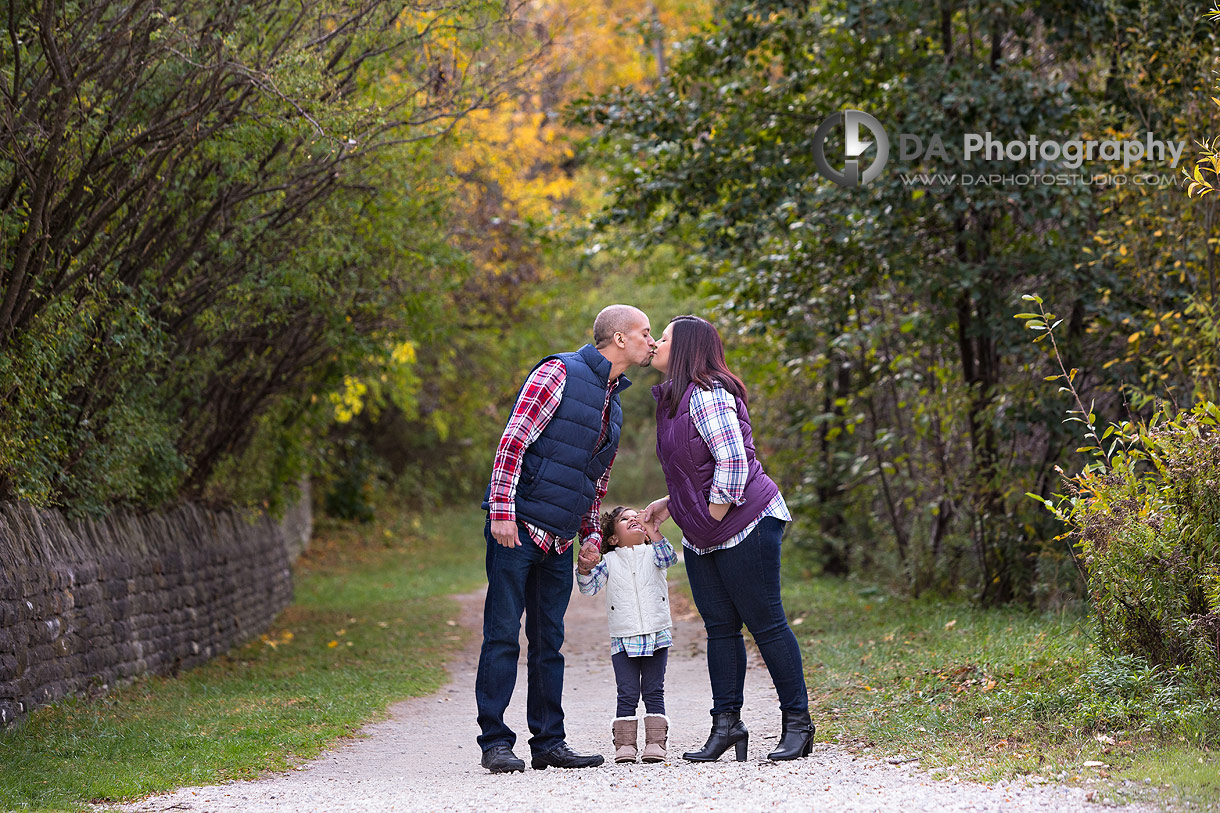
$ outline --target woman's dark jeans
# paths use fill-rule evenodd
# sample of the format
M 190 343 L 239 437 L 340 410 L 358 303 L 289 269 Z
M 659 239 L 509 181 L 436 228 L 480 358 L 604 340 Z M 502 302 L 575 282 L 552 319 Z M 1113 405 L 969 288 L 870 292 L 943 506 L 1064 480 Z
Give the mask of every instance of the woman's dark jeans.
M 780 553 L 784 522 L 772 516 L 762 520 L 745 539 L 731 548 L 700 554 L 687 550 L 683 558 L 694 601 L 703 619 L 708 636 L 707 657 L 714 705 L 710 713 L 740 712 L 743 704 L 746 657 L 742 628 L 743 622 L 750 631 L 774 682 L 782 711 L 808 712 L 808 699 L 799 646 L 786 618 L 780 594 Z
M 617 717 L 630 717 L 635 715 L 642 695 L 647 714 L 665 715 L 664 684 L 669 647 L 662 647 L 649 656 L 631 657 L 625 652 L 617 652 L 611 656 L 617 684 Z

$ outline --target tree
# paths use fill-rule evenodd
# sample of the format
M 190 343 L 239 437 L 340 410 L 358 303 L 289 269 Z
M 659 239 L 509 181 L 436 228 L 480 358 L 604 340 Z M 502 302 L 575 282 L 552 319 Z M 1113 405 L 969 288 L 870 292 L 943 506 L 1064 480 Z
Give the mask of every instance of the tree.
M 0 496 L 64 502 L 95 512 L 113 503 L 145 505 L 202 493 L 218 464 L 250 446 L 255 425 L 273 410 L 290 425 L 341 378 L 345 358 L 392 351 L 411 269 L 370 264 L 385 236 L 351 228 L 375 199 L 379 156 L 392 152 L 428 167 L 430 145 L 464 114 L 496 98 L 502 86 L 529 63 L 528 39 L 511 29 L 513 7 L 487 3 L 287 2 L 42 2 L 10 4 L 0 69 L 0 238 L 5 246 L 0 285 Z M 412 212 L 436 225 L 439 212 L 424 169 L 407 183 L 427 195 Z M 522 47 L 492 46 L 509 33 Z
M 601 222 L 605 228 L 631 228 L 641 244 L 685 246 L 690 279 L 715 290 L 722 310 L 779 355 L 760 367 L 790 393 L 774 427 L 791 449 L 789 478 L 827 557 L 843 552 L 868 569 L 891 558 L 902 581 L 915 590 L 967 581 L 986 604 L 1028 598 L 1062 552 L 1046 547 L 1054 530 L 1022 500 L 1026 490 L 1044 494 L 1071 439 L 1035 383 L 1047 362 L 1020 338 L 1019 295 L 1032 287 L 1073 301 L 1064 338 L 1068 352 L 1106 359 L 1114 344 L 1095 328 L 1116 316 L 1115 290 L 1138 297 L 1134 284 L 1105 284 L 1086 251 L 1109 217 L 1110 188 L 1037 180 L 1064 171 L 1056 159 L 990 161 L 964 155 L 965 134 L 1066 140 L 1132 127 L 1133 109 L 1155 97 L 1148 59 L 1137 77 L 1137 38 L 1114 27 L 1137 17 L 1125 4 L 1105 2 L 1100 20 L 1076 4 L 1004 2 L 831 2 L 814 6 L 761 0 L 721 4 L 714 27 L 686 42 L 664 85 L 651 92 L 619 91 L 590 100 L 579 109 L 580 120 L 603 127 L 608 158 L 622 179 Z M 828 114 L 855 107 L 880 118 L 888 132 L 940 138 L 946 150 L 903 161 L 892 146 L 890 170 L 866 187 L 844 189 L 821 178 L 813 161 L 815 131 Z M 1063 45 L 1078 28 L 1103 47 L 1098 54 Z M 1164 36 L 1174 30 L 1176 16 L 1165 12 L 1140 21 Z M 1117 386 L 1096 379 L 1107 409 L 1122 406 Z M 966 183 L 961 178 L 1022 175 L 1034 181 Z M 910 182 L 914 174 L 956 172 L 953 180 Z M 1201 51 L 1210 40 L 1191 23 L 1188 40 Z M 1115 176 L 1109 167 L 1093 164 L 1079 171 Z M 825 149 L 842 155 L 845 146 L 832 138 Z M 861 541 L 882 536 L 885 548 Z

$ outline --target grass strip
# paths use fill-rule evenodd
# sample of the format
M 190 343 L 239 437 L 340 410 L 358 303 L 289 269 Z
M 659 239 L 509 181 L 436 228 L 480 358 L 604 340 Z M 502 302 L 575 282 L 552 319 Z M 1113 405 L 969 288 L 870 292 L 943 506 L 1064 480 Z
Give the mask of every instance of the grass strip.
M 991 781 L 1027 775 L 1034 782 L 1084 783 L 1094 789 L 1099 800 L 1154 799 L 1166 804 L 1211 807 L 1220 799 L 1220 777 L 1214 747 L 1215 729 L 1187 737 L 1179 732 L 1183 708 L 1170 708 L 1165 684 L 1152 685 L 1153 691 L 1120 699 L 1121 690 L 1099 684 L 1102 661 L 1090 639 L 1088 620 L 1082 612 L 1039 613 L 1017 608 L 982 609 L 965 602 L 895 596 L 873 586 L 811 576 L 799 566 L 799 555 L 789 556 L 784 577 L 784 604 L 802 649 L 819 740 L 839 741 L 857 752 L 892 758 L 915 759 L 941 777 Z
M 445 683 L 444 661 L 465 642 L 455 622 L 457 606 L 447 595 L 476 589 L 483 580 L 482 511 L 442 511 L 420 519 L 399 510 L 364 526 L 323 521 L 296 569 L 296 600 L 261 638 L 177 677 L 148 677 L 91 699 L 71 699 L 37 711 L 16 728 L 0 734 L 0 810 L 80 810 L 88 803 L 125 800 L 178 787 L 249 778 L 312 758 L 341 738 L 351 736 L 366 722 L 383 718 L 390 702 L 433 692 Z

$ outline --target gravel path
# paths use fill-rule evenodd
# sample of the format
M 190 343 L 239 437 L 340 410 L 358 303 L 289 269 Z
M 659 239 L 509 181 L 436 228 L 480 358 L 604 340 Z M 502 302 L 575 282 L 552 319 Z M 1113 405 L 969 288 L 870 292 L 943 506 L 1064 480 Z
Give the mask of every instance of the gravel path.
M 615 695 L 602 600 L 575 593 L 567 617 L 565 701 L 568 741 L 577 751 L 597 751 L 608 757 L 605 766 L 582 770 L 547 770 L 492 776 L 479 766 L 473 687 L 479 637 L 449 666 L 452 680 L 439 694 L 395 704 L 389 720 L 366 727 L 367 737 L 348 742 L 306 766 L 255 781 L 180 790 L 123 807 L 127 811 L 478 811 L 493 808 L 516 811 L 616 810 L 935 811 L 1060 811 L 1090 808 L 1089 789 L 1020 783 L 989 785 L 935 779 L 916 765 L 890 765 L 886 761 L 852 755 L 835 744 L 818 743 L 809 759 L 771 764 L 764 756 L 774 746 L 780 723 L 776 697 L 765 668 L 752 652 L 743 717 L 751 732 L 749 760 L 731 763 L 731 750 L 717 764 L 684 763 L 679 754 L 701 746 L 709 728 L 710 691 L 706 674 L 701 625 L 696 614 L 676 606 L 675 639 L 667 679 L 667 709 L 671 720 L 670 761 L 657 765 L 613 765 L 610 731 Z M 508 722 L 518 733 L 517 755 L 529 762 L 528 733 L 524 718 L 525 666 L 522 660 Z M 481 626 L 482 594 L 461 595 L 460 624 L 476 631 Z

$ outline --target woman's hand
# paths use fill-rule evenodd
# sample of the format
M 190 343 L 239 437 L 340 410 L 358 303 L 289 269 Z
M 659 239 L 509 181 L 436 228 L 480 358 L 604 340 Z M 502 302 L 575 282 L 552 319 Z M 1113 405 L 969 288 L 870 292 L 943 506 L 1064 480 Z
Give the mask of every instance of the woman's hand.
M 708 506 L 709 514 L 718 522 L 722 521 L 731 506 L 726 503 L 709 503 Z
M 664 522 L 670 518 L 670 513 L 668 508 L 669 494 L 664 497 L 656 500 L 651 503 L 639 514 L 638 518 L 643 525 L 652 525 L 658 528 Z

